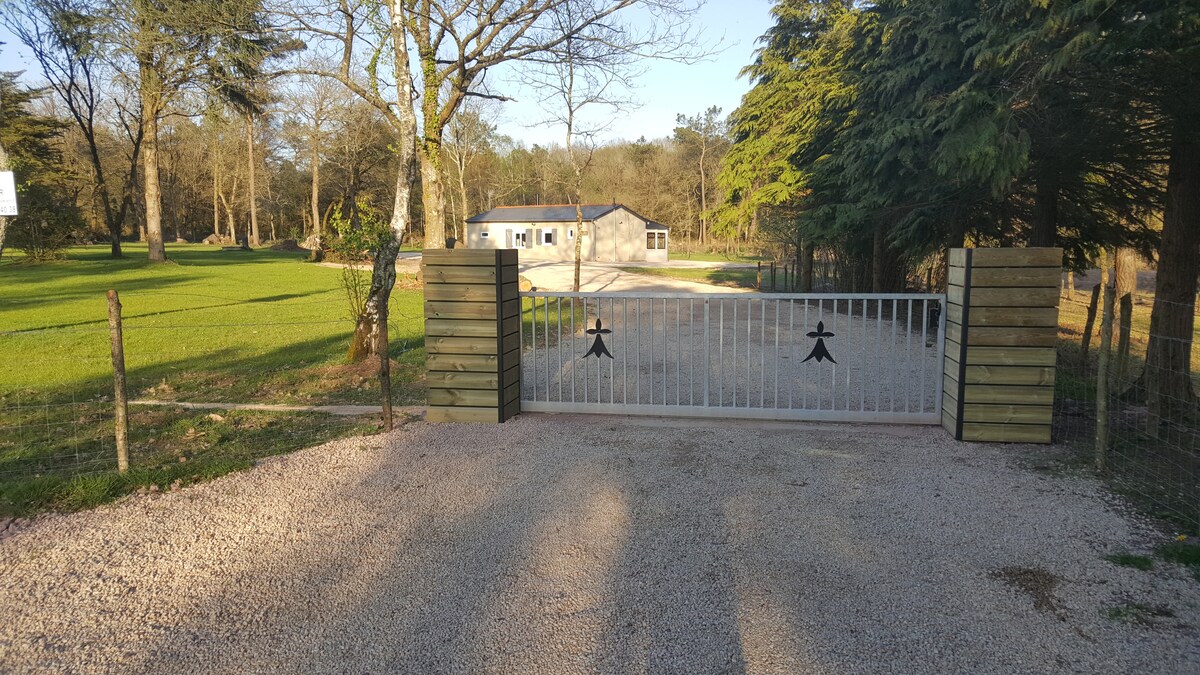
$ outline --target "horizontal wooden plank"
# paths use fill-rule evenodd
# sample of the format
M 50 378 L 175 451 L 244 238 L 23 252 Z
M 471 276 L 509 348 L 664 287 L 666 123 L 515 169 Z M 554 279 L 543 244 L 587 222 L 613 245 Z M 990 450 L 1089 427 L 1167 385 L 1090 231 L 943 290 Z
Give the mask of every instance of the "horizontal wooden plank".
M 520 323 L 521 319 L 519 315 L 517 316 L 507 316 L 500 321 L 501 335 L 507 335 L 520 331 Z
M 943 389 L 942 405 L 943 409 L 949 409 L 954 415 L 957 408 L 957 393 L 956 389 Z
M 986 288 L 974 287 L 971 292 L 970 305 L 973 309 L 983 307 L 1057 307 L 1060 299 L 1060 292 L 1058 288 L 1041 287 L 1031 288 Z M 961 292 L 961 287 L 950 287 Z
M 1034 248 L 978 248 L 973 250 L 971 263 L 973 268 L 998 267 L 1062 267 L 1063 252 L 1062 248 L 1042 247 Z
M 993 287 L 1042 287 L 1058 289 L 1060 284 L 1061 274 L 1061 269 L 1057 267 L 988 267 L 980 268 L 972 268 L 971 281 L 972 288 Z
M 496 319 L 498 307 L 495 302 L 460 302 L 438 301 L 425 301 L 424 306 L 424 317 L 429 318 L 454 319 Z
M 1003 424 L 993 424 L 964 422 L 962 426 L 962 440 L 977 442 L 1017 442 L 1046 444 L 1051 442 L 1051 427 L 1047 425 Z
M 427 391 L 428 404 L 432 406 L 466 406 L 498 408 L 500 403 L 498 390 L 432 388 Z
M 1055 367 L 1001 366 L 974 366 L 968 365 L 965 370 L 965 384 L 995 384 L 1045 386 L 1053 386 L 1055 378 Z
M 501 421 L 506 421 L 519 414 L 521 410 L 520 405 L 520 397 L 505 405 L 502 412 Z
M 997 347 L 976 346 L 968 348 L 966 360 L 968 365 L 1001 365 L 1024 366 L 1054 366 L 1056 361 L 1056 351 L 1054 347 L 1031 347 L 1019 346 Z
M 465 266 L 495 264 L 498 260 L 503 265 L 518 265 L 518 251 L 511 249 L 459 249 L 426 249 L 422 251 L 422 261 L 427 264 L 448 265 L 461 265 Z
M 421 264 L 422 281 L 427 284 L 474 284 L 495 285 L 497 278 L 497 271 L 495 266 L 474 267 L 464 266 L 434 266 Z
M 497 355 L 471 355 L 449 354 L 427 354 L 426 367 L 428 371 L 457 371 L 480 372 L 497 372 L 499 361 Z
M 501 376 L 497 373 L 449 371 L 431 371 L 426 374 L 426 383 L 429 388 L 443 388 L 478 389 L 496 391 L 501 383 Z
M 519 334 L 514 332 L 500 339 L 501 349 L 501 353 L 508 353 L 519 348 L 520 344 L 520 338 Z
M 965 286 L 966 269 L 962 267 L 948 267 L 947 274 L 947 284 L 961 287 Z
M 963 248 L 953 248 L 948 251 L 947 261 L 950 266 L 961 267 L 965 266 L 966 262 L 966 253 L 967 249 Z
M 956 422 L 953 417 L 945 411 L 943 411 L 941 422 L 941 426 L 947 433 L 954 437 L 956 433 Z
M 432 406 L 427 406 L 426 421 L 431 422 L 487 423 L 500 423 L 500 413 L 496 407 L 487 408 Z
M 426 352 L 430 354 L 472 354 L 493 355 L 499 352 L 496 337 L 457 337 L 427 336 L 425 342 Z
M 1058 308 L 998 307 L 979 307 L 972 305 L 969 312 L 969 326 L 1046 327 L 1058 327 Z
M 1049 405 L 1039 405 L 971 404 L 963 404 L 963 422 L 1012 423 L 1035 424 L 1050 424 L 1053 416 L 1053 407 Z
M 425 283 L 424 288 L 424 300 L 466 302 L 494 302 L 498 299 L 495 284 L 455 284 Z M 518 298 L 517 283 L 503 284 L 501 295 L 501 300 L 514 300 Z
M 968 348 L 976 346 L 1017 346 L 1050 347 L 1055 346 L 1057 341 L 1057 330 L 1053 327 L 972 327 L 969 331 L 967 337 Z
M 501 381 L 502 386 L 506 387 L 520 382 L 520 364 L 510 365 L 506 363 L 505 366 L 507 368 L 503 374 Z
M 515 383 L 505 388 L 501 401 L 506 405 L 514 400 L 519 399 L 521 392 L 521 388 L 519 383 Z
M 943 374 L 943 391 L 955 392 L 955 396 L 957 399 L 957 393 L 960 389 L 956 379 L 948 372 Z
M 495 338 L 497 334 L 497 322 L 493 320 L 438 319 L 425 319 L 425 336 L 454 337 L 490 337 Z
M 1053 401 L 1054 388 L 1050 386 L 1019 386 L 997 385 L 974 385 L 968 384 L 963 387 L 963 403 L 995 403 L 1025 405 L 1051 405 Z

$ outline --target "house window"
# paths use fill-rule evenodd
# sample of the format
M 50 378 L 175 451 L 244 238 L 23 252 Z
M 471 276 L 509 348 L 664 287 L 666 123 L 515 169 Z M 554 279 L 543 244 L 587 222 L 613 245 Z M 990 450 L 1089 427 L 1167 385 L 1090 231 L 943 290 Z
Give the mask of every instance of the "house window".
M 541 231 L 541 244 L 545 246 L 552 246 L 556 245 L 556 238 L 557 231 L 554 229 L 545 229 Z
M 569 228 L 568 231 L 568 240 L 573 240 L 575 237 L 575 233 L 573 228 Z
M 666 241 L 666 232 L 657 231 L 659 232 L 647 232 L 647 250 L 664 250 L 667 248 Z
M 480 236 L 485 239 L 489 237 L 489 232 L 487 231 L 482 231 Z
M 515 248 L 526 248 L 528 244 L 527 239 L 527 235 L 525 231 L 513 232 L 513 242 Z

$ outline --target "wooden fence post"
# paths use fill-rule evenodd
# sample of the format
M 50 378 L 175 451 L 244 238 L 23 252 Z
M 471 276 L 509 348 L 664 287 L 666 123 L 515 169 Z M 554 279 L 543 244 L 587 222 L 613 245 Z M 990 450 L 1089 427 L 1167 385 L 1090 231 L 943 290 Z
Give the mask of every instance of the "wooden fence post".
M 107 293 L 112 365 L 113 363 L 115 436 L 118 468 L 119 473 L 123 474 L 127 472 L 129 467 L 128 448 L 128 428 L 127 405 L 126 376 L 124 356 L 120 301 L 116 290 L 109 290 Z
M 1057 333 L 1062 250 L 1057 248 L 1030 248 L 1022 249 L 952 249 L 949 254 L 942 424 L 957 440 L 1050 443 L 1053 411 Z
M 424 286 L 425 345 L 428 393 L 427 420 L 434 422 L 503 422 L 520 412 L 520 341 L 521 303 L 518 289 L 517 250 L 437 249 L 423 251 L 422 270 Z
M 1101 282 L 1104 294 L 1101 325 L 1096 386 L 1096 412 L 1097 420 L 1095 436 L 1095 464 L 1097 470 L 1103 472 L 1107 467 L 1107 457 L 1109 422 L 1108 390 L 1109 376 L 1110 352 L 1112 341 L 1114 309 L 1116 290 L 1107 283 L 1107 268 L 1103 268 Z

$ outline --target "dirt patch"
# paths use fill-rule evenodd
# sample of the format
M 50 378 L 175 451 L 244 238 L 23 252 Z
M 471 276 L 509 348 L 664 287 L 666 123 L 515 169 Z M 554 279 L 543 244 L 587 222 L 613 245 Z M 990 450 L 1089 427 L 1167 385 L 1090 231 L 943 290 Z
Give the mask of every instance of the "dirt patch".
M 295 252 L 309 252 L 306 248 L 299 246 L 296 240 L 292 239 L 281 240 L 270 245 L 269 250 Z
M 1008 566 L 992 572 L 991 576 L 1029 595 L 1033 600 L 1035 609 L 1052 613 L 1065 621 L 1065 615 L 1054 596 L 1054 591 L 1061 582 L 1061 578 L 1043 569 L 1014 566 Z

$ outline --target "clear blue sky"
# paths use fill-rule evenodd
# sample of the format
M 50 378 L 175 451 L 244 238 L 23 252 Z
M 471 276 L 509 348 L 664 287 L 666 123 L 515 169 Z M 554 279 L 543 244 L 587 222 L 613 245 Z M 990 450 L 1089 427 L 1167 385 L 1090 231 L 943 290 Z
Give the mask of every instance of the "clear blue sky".
M 677 114 L 694 115 L 713 105 L 719 106 L 725 116 L 734 109 L 748 88 L 748 82 L 738 78 L 739 70 L 752 61 L 757 39 L 771 26 L 770 0 L 710 0 L 696 18 L 696 28 L 700 29 L 707 44 L 720 44 L 721 52 L 702 62 L 690 65 L 661 61 L 648 61 L 646 71 L 636 82 L 637 88 L 632 94 L 639 105 L 612 117 L 612 124 L 600 140 L 635 139 L 644 136 L 651 140 L 671 135 Z M 505 104 L 500 108 L 499 131 L 529 145 L 535 144 L 563 143 L 563 129 L 536 123 L 546 117 L 531 93 L 515 91 L 512 86 L 501 82 L 496 87 L 500 92 L 516 95 L 517 101 Z M 32 82 L 37 80 L 38 68 L 19 41 L 0 26 L 0 41 L 5 43 L 0 49 L 0 71 L 27 71 L 26 79 Z

